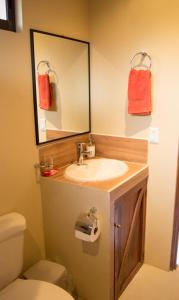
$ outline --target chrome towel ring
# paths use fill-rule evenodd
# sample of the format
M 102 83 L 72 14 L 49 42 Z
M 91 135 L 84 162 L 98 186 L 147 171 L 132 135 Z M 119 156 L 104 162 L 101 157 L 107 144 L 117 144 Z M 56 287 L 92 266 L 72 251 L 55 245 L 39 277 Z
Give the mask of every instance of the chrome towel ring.
M 133 57 L 130 62 L 131 66 L 131 69 L 140 68 L 145 68 L 149 70 L 151 69 L 152 63 L 151 56 L 146 52 L 139 52 L 137 53 L 133 56 Z M 141 56 L 139 63 L 135 64 L 134 65 L 135 59 L 137 56 Z M 145 62 L 144 64 L 144 62 L 147 57 L 149 62 L 148 66 Z
M 37 67 L 37 71 L 39 75 L 39 69 L 41 64 L 46 64 L 47 68 L 47 73 L 51 72 L 52 70 L 50 66 L 50 63 L 46 60 L 42 60 L 38 63 Z

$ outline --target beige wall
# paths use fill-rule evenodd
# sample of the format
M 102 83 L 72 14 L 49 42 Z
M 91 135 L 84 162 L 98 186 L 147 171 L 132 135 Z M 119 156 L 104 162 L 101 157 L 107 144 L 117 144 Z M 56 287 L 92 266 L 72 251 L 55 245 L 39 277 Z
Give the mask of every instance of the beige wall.
M 1 77 L 0 82 L 0 115 L 1 137 L 0 160 L 1 171 L 0 176 L 1 199 L 0 202 L 0 215 L 14 210 L 21 213 L 27 218 L 27 230 L 25 242 L 25 268 L 44 254 L 44 244 L 42 223 L 41 199 L 39 186 L 36 182 L 33 164 L 38 161 L 38 152 L 35 143 L 34 127 L 33 106 L 32 86 L 30 53 L 29 32 L 29 28 L 33 28 L 56 33 L 87 40 L 88 38 L 88 5 L 87 0 L 53 0 L 53 3 L 46 0 L 23 0 L 23 31 L 15 33 L 0 30 L 0 43 L 1 47 L 0 54 Z
M 147 219 L 146 254 L 146 262 L 167 269 L 169 265 L 173 218 L 176 172 L 177 146 L 178 148 L 179 82 L 178 72 L 179 68 L 179 19 L 178 15 L 179 7 L 179 2 L 175 0 L 171 2 L 167 0 L 150 1 L 138 0 L 91 0 L 91 7 L 90 24 L 92 48 L 92 131 L 98 133 L 104 133 L 122 136 L 148 138 L 149 132 L 149 127 L 160 127 L 160 144 L 149 146 L 149 154 L 150 176 L 148 194 Z M 152 57 L 153 91 L 153 99 L 154 107 L 152 116 L 145 117 L 128 116 L 127 111 L 127 84 L 130 67 L 130 58 L 137 52 L 142 50 L 147 51 Z

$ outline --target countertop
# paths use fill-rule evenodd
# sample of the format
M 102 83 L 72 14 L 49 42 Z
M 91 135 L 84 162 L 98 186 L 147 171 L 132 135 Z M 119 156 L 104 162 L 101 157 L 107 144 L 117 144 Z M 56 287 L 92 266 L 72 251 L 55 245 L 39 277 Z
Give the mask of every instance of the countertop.
M 142 163 L 125 161 L 128 167 L 128 171 L 122 176 L 117 177 L 114 179 L 101 181 L 87 182 L 81 182 L 68 179 L 64 176 L 64 172 L 67 167 L 67 166 L 56 168 L 57 170 L 58 168 L 58 172 L 56 175 L 49 177 L 52 180 L 58 181 L 64 183 L 69 183 L 78 186 L 89 187 L 98 189 L 103 190 L 109 193 L 113 199 L 120 196 L 125 192 L 134 186 L 141 181 L 147 178 L 148 176 L 148 165 Z

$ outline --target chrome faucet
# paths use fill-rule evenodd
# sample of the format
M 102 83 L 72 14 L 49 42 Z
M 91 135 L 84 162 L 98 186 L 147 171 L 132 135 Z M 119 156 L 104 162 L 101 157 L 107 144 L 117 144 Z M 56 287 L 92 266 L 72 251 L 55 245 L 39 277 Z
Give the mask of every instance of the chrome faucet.
M 84 155 L 86 155 L 90 153 L 91 152 L 86 150 L 87 144 L 85 143 L 77 143 L 77 150 L 78 156 L 77 165 L 85 165 L 84 160 Z

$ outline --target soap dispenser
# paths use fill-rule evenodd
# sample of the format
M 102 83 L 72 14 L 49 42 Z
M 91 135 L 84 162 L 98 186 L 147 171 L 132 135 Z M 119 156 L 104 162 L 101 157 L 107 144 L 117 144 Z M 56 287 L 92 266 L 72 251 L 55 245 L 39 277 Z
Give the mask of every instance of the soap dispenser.
M 89 136 L 89 141 L 86 148 L 87 152 L 88 152 L 87 156 L 88 158 L 92 158 L 95 157 L 95 147 L 94 140 L 92 138 L 91 133 Z

